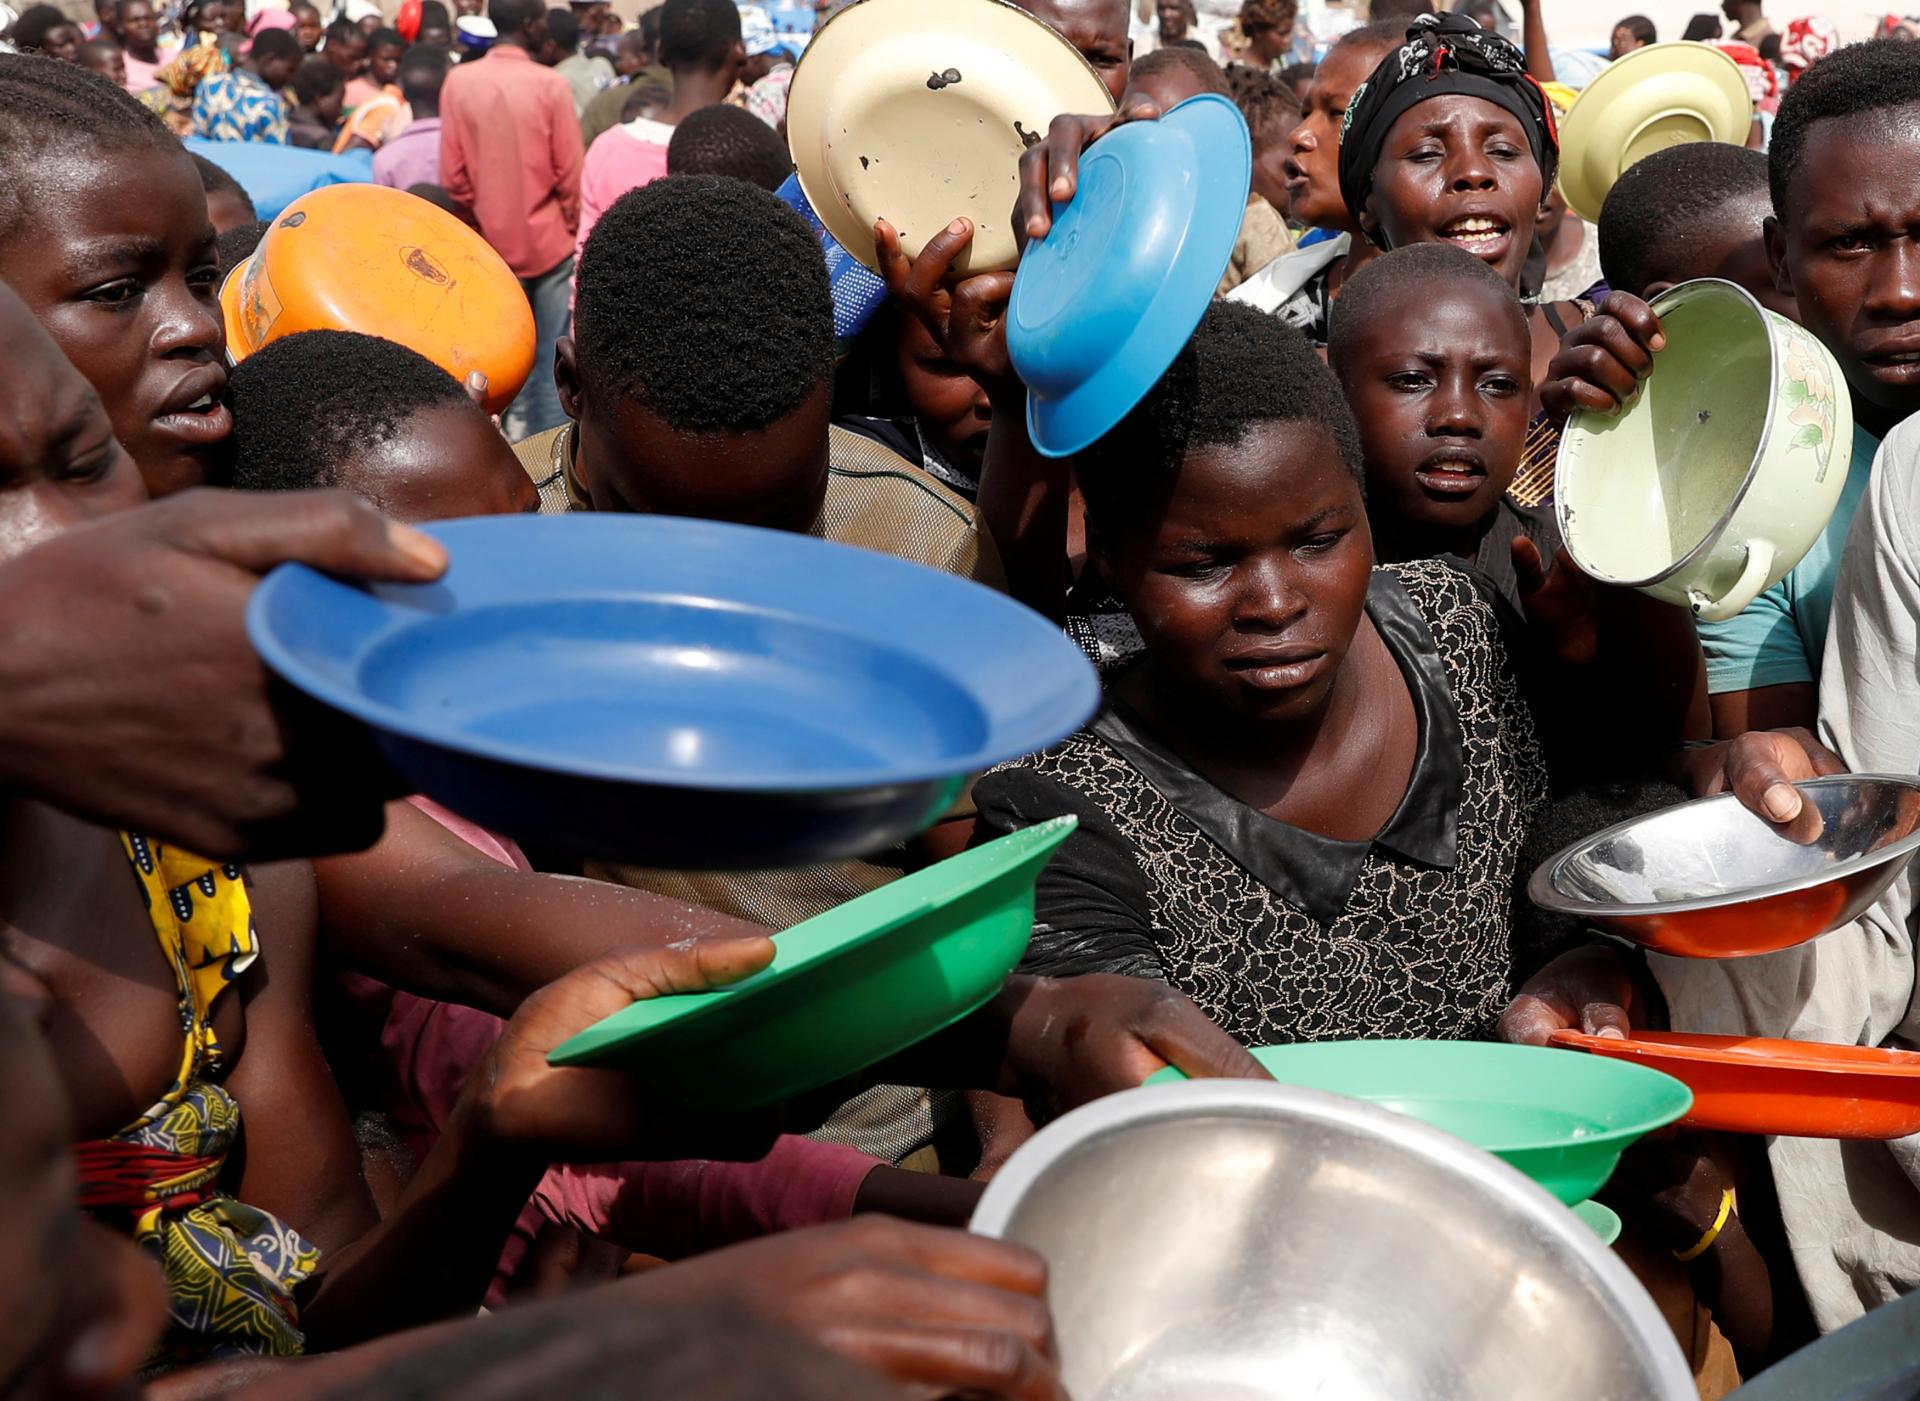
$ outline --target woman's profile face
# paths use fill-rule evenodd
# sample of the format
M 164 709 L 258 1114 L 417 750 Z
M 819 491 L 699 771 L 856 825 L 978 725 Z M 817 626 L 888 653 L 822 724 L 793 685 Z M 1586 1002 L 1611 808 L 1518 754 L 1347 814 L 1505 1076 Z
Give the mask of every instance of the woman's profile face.
M 1188 705 L 1270 721 L 1310 719 L 1324 706 L 1362 617 L 1372 568 L 1372 545 L 1360 487 L 1326 428 L 1296 419 L 1260 423 L 1237 442 L 1190 451 L 1162 505 L 1142 508 L 1140 517 L 1113 531 L 1094 521 L 1095 552 L 1139 629 L 1159 685 Z
M 1374 181 L 1362 222 L 1379 233 L 1389 249 L 1421 242 L 1448 242 L 1483 259 L 1517 288 L 1529 252 L 1544 196 L 1542 174 L 1519 118 L 1491 101 L 1458 93 L 1429 99 L 1405 111 L 1389 129 L 1375 162 Z

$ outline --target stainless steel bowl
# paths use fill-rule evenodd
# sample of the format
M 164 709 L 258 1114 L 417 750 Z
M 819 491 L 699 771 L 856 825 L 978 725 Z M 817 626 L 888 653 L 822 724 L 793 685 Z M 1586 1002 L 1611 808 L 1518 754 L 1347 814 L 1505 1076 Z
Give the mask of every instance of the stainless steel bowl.
M 1746 809 L 1731 794 L 1702 799 L 1621 823 L 1570 846 L 1541 865 L 1531 878 L 1528 895 L 1541 908 L 1576 916 L 1660 952 L 1679 956 L 1714 958 L 1768 953 L 1804 942 L 1858 918 L 1902 872 L 1920 847 L 1920 781 L 1910 776 L 1868 774 L 1815 779 L 1796 785 L 1806 802 L 1801 816 L 1785 833 Z
M 1679 1348 L 1647 1293 L 1583 1223 L 1525 1176 L 1460 1140 L 1367 1103 L 1274 1083 L 1214 1081 L 1141 1088 L 1094 1103 L 1055 1122 L 1018 1150 L 989 1186 L 972 1221 L 974 1231 L 1027 1244 L 1047 1258 L 1065 1382 L 1075 1401 L 1331 1401 L 1484 1401 L 1552 1396 L 1560 1401 L 1682 1401 L 1697 1394 Z

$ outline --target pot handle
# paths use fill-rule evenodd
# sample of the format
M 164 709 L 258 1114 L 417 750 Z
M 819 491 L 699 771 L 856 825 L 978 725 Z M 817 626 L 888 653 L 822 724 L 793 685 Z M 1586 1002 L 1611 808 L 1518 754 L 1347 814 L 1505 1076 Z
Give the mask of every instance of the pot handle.
M 1729 591 L 1717 600 L 1711 599 L 1701 590 L 1689 590 L 1688 595 L 1692 610 L 1699 620 L 1716 623 L 1728 620 L 1742 611 L 1758 597 L 1775 558 L 1774 546 L 1767 541 L 1749 541 L 1746 546 L 1746 558 L 1740 577 Z

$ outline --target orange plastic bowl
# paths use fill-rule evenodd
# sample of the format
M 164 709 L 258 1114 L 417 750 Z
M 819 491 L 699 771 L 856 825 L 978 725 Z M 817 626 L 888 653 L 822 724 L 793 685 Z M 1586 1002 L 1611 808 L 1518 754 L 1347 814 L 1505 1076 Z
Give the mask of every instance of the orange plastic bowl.
M 1920 1053 L 1859 1046 L 1771 1039 L 1641 1031 L 1624 1040 L 1565 1030 L 1553 1033 L 1553 1044 L 1644 1065 L 1679 1079 L 1693 1091 L 1693 1107 L 1680 1123 L 1693 1127 L 1751 1134 L 1846 1139 L 1892 1140 L 1920 1132 Z
M 518 278 L 480 235 L 452 215 L 415 196 L 382 186 L 353 184 L 323 187 L 298 198 L 275 220 L 253 254 L 230 272 L 221 290 L 229 356 L 236 362 L 275 339 L 309 330 L 350 330 L 381 337 L 413 348 L 462 381 L 476 369 L 488 377 L 487 410 L 501 413 L 518 393 L 533 369 L 535 320 Z

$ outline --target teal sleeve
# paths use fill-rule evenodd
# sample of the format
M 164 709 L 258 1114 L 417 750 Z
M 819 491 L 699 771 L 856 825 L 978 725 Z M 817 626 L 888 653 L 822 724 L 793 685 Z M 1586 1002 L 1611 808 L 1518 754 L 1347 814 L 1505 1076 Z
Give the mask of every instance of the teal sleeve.
M 1696 625 L 1705 659 L 1710 693 L 1720 694 L 1776 685 L 1815 682 L 1816 672 L 1797 622 L 1796 603 L 1790 576 L 1765 592 L 1737 616 L 1723 622 Z

